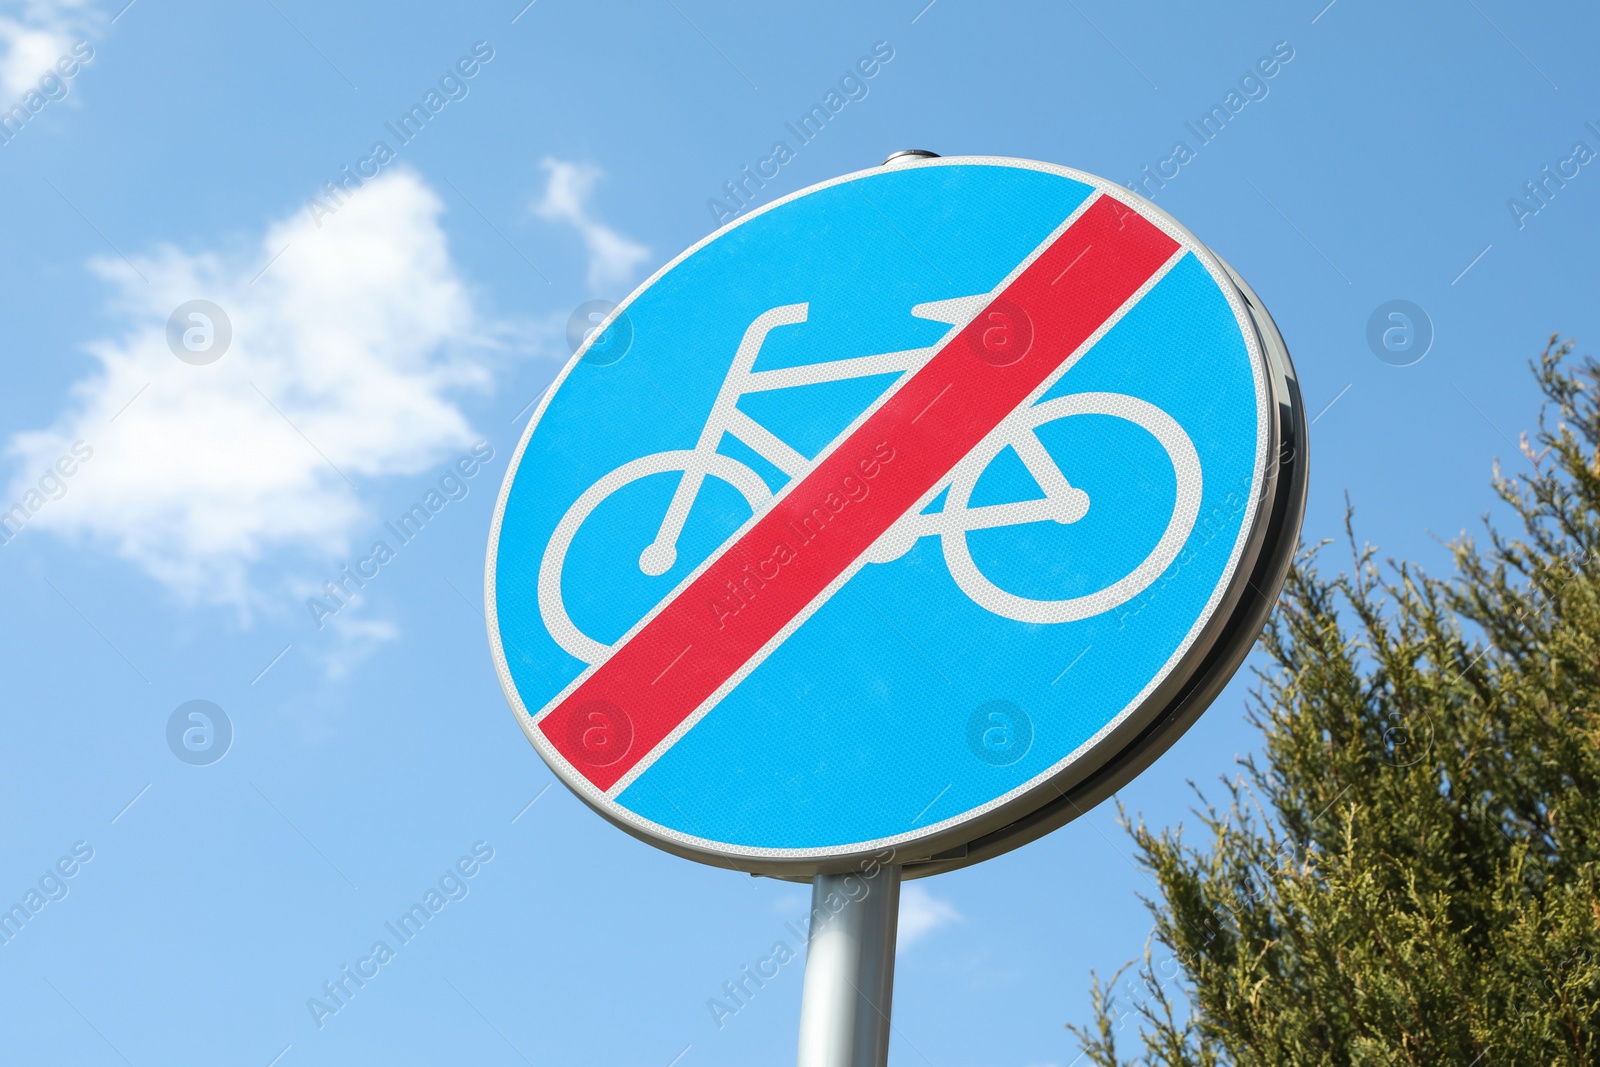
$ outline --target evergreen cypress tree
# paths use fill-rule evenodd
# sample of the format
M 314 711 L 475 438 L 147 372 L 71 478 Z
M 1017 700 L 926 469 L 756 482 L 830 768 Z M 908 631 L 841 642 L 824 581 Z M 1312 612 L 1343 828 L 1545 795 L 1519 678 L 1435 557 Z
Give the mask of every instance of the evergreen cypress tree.
M 1325 578 L 1313 551 L 1296 566 L 1262 643 L 1272 663 L 1253 695 L 1249 720 L 1263 732 L 1261 758 L 1246 758 L 1221 807 L 1202 801 L 1203 848 L 1123 818 L 1159 891 L 1151 942 L 1127 981 L 1094 982 L 1094 1022 L 1072 1029 L 1087 1065 L 1536 1065 L 1600 1063 L 1600 365 L 1553 338 L 1532 367 L 1546 399 L 1533 443 L 1521 438 L 1529 472 L 1507 477 L 1496 465 L 1492 487 L 1520 518 L 1521 531 L 1453 542 L 1455 575 L 1439 580 L 1406 563 L 1377 565 L 1372 548 L 1355 550 L 1353 572 Z

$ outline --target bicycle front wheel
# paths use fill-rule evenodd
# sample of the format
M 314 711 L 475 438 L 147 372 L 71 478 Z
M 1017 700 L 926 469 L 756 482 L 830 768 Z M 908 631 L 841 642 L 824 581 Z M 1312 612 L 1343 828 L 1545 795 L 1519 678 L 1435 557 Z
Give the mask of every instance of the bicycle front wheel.
M 952 473 L 949 493 L 939 525 L 946 563 L 959 588 L 974 602 L 997 615 L 1028 623 L 1059 623 L 1086 619 L 1113 609 L 1143 592 L 1176 560 L 1194 526 L 1200 507 L 1203 484 L 1198 454 L 1188 435 L 1168 413 L 1146 401 L 1124 394 L 1090 392 L 1055 398 L 1016 414 L 959 463 Z M 1032 434 L 1046 423 L 1081 415 L 1101 415 L 1130 421 L 1154 437 L 1164 449 L 1176 478 L 1175 508 L 1154 548 L 1133 570 L 1107 586 L 1089 594 L 1059 599 L 1034 599 L 1011 593 L 992 582 L 975 563 L 968 541 L 969 532 L 988 523 L 967 519 L 972 494 L 985 470 L 1019 433 Z

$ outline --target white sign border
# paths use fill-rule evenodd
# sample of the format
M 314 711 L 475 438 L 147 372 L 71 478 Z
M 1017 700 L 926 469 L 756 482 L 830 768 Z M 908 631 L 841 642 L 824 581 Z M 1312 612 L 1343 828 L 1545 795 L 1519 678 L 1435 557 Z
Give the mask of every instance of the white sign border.
M 1254 323 L 1239 291 L 1218 258 L 1188 230 L 1157 205 L 1104 178 L 1057 164 L 999 156 L 947 156 L 897 162 L 893 169 L 983 165 L 1038 171 L 1077 181 L 1132 208 L 1178 243 L 1182 251 L 1193 253 L 1226 298 L 1249 354 L 1257 407 L 1257 447 L 1246 514 L 1223 574 L 1192 627 L 1159 671 L 1103 728 L 1048 768 L 995 799 L 951 817 L 892 836 L 834 846 L 793 849 L 751 848 L 686 834 L 641 817 L 592 784 L 557 751 L 539 731 L 512 678 L 499 632 L 495 592 L 496 558 L 506 506 L 523 455 L 546 409 L 594 340 L 644 292 L 691 255 L 754 218 L 829 187 L 886 173 L 882 166 L 864 169 L 804 188 L 739 217 L 686 249 L 634 289 L 578 349 L 546 390 L 510 459 L 493 514 L 486 556 L 484 596 L 486 624 L 497 677 L 525 735 L 559 779 L 596 812 L 633 835 L 686 858 L 742 870 L 752 865 L 788 877 L 837 862 L 891 850 L 909 860 L 921 852 L 913 847 L 926 842 L 931 852 L 966 839 L 961 831 L 1003 809 L 1012 809 L 1002 823 L 1033 809 L 1019 803 L 1038 792 L 1045 802 L 1063 792 L 1058 780 L 1065 774 L 1086 775 L 1100 765 L 1089 759 L 1105 740 L 1145 709 L 1153 693 L 1172 682 L 1175 669 L 1207 633 L 1227 621 L 1218 608 L 1225 598 L 1234 598 L 1242 581 L 1240 564 L 1261 520 L 1268 459 L 1277 437 L 1269 367 Z M 1100 763 L 1116 754 L 1108 748 Z

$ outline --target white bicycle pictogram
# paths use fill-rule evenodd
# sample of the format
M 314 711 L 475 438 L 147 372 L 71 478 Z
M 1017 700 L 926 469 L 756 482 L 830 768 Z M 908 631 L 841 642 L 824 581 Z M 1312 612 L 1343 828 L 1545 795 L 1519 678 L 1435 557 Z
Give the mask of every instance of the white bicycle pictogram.
M 923 536 L 938 536 L 951 575 L 965 595 L 993 614 L 1029 623 L 1057 623 L 1084 619 L 1112 609 L 1143 592 L 1177 557 L 1196 522 L 1203 480 L 1198 455 L 1188 435 L 1168 413 L 1142 399 L 1119 393 L 1087 392 L 1054 397 L 1008 414 L 934 489 L 949 489 L 940 513 L 908 513 L 896 521 L 865 554 L 866 563 L 887 563 L 902 557 Z M 677 543 L 707 477 L 723 481 L 740 493 L 755 515 L 764 513 L 777 495 L 752 467 L 716 451 L 725 433 L 734 436 L 797 484 L 817 464 L 735 406 L 747 394 L 896 373 L 894 387 L 921 368 L 956 331 L 927 347 L 761 371 L 752 369 L 768 333 L 776 327 L 806 322 L 809 304 L 799 303 L 766 310 L 748 326 L 694 448 L 659 452 L 627 462 L 600 478 L 577 498 L 554 529 L 541 561 L 537 598 L 548 631 L 563 649 L 585 663 L 594 664 L 607 656 L 611 646 L 582 632 L 569 616 L 562 594 L 562 573 L 569 548 L 582 525 L 605 499 L 635 481 L 662 473 L 681 474 L 658 533 L 635 562 L 642 574 L 659 577 L 676 564 Z M 1035 432 L 1043 424 L 1080 415 L 1108 416 L 1130 421 L 1158 440 L 1172 465 L 1177 488 L 1173 514 L 1151 553 L 1127 575 L 1094 593 L 1052 600 L 1026 598 L 1000 588 L 981 572 L 966 541 L 971 531 L 1051 521 L 1067 525 L 1083 518 L 1091 507 L 1088 493 L 1072 485 Z M 970 506 L 971 496 L 985 470 L 1009 446 L 1045 495 L 1043 499 Z M 919 318 L 962 328 L 993 299 L 987 294 L 919 304 L 910 313 Z

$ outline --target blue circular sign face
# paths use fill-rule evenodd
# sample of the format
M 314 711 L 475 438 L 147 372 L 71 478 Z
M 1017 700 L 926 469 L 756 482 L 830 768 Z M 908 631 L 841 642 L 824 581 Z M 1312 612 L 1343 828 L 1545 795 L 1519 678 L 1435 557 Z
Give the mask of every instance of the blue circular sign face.
M 912 160 L 822 183 L 741 218 L 672 261 L 598 324 L 547 394 L 512 459 L 493 521 L 486 580 L 490 641 L 501 681 L 526 735 L 564 783 L 610 820 L 670 851 L 726 866 L 796 876 L 891 847 L 903 863 L 935 854 L 1025 817 L 1103 765 L 1151 722 L 1214 647 L 1266 538 L 1283 401 L 1255 319 L 1222 263 L 1174 220 L 1123 188 L 1078 171 L 1020 160 L 966 157 Z

